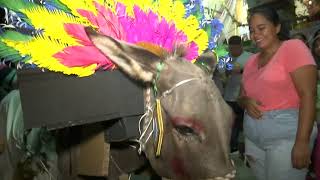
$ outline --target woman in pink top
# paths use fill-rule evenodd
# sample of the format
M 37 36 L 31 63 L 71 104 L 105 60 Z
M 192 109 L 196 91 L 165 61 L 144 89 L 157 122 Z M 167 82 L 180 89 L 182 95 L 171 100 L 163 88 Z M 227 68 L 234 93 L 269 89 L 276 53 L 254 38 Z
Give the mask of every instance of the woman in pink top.
M 317 77 L 315 62 L 309 50 L 303 42 L 299 40 L 291 40 L 283 41 L 278 37 L 281 27 L 279 17 L 277 13 L 274 9 L 262 7 L 264 8 L 256 8 L 251 11 L 249 21 L 250 36 L 260 50 L 260 52 L 250 57 L 245 66 L 243 75 L 241 95 L 239 101 L 245 110 L 244 127 L 246 154 L 250 165 L 258 180 L 304 180 L 310 160 L 310 154 L 314 138 L 317 130 L 314 124 L 315 116 L 316 83 Z

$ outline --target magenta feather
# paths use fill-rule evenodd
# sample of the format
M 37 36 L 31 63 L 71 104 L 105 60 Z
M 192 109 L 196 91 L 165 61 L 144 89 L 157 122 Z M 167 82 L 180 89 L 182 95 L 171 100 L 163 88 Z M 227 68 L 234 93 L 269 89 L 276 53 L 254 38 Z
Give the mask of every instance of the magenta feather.
M 198 58 L 198 47 L 196 43 L 192 41 L 192 42 L 188 44 L 188 48 L 187 46 L 188 51 L 186 51 L 186 53 L 185 58 L 187 59 L 191 59 L 191 60 L 196 58 L 197 56 Z
M 116 14 L 100 4 L 95 2 L 95 6 L 97 10 L 97 15 L 89 11 L 80 9 L 78 11 L 80 15 L 87 18 L 92 24 L 98 28 L 99 32 L 105 35 L 134 44 L 142 42 L 152 43 L 166 49 L 170 52 L 174 51 L 176 45 L 184 45 L 186 48 L 186 54 L 185 59 L 190 60 L 195 59 L 198 55 L 198 47 L 195 42 L 187 43 L 187 37 L 183 32 L 178 30 L 173 23 L 167 22 L 165 18 L 159 18 L 159 16 L 150 10 L 146 13 L 137 6 L 134 6 L 134 17 L 131 17 L 126 14 L 126 9 L 124 5 L 120 3 L 117 3 L 116 10 Z M 76 39 L 77 39 L 81 46 L 75 46 L 67 47 L 61 52 L 56 53 L 54 57 L 60 60 L 61 63 L 67 66 L 87 66 L 93 64 L 97 64 L 98 67 L 111 68 L 113 64 L 110 60 L 97 49 L 93 45 L 86 33 L 85 34 L 84 26 L 79 24 L 66 24 L 64 25 L 66 32 Z
M 187 48 L 187 52 L 191 51 L 193 53 L 188 53 L 188 56 L 185 57 L 186 59 L 191 60 L 197 57 L 198 53 L 193 52 L 197 52 L 198 48 L 196 44 L 187 44 L 187 36 L 181 31 L 177 30 L 174 24 L 168 22 L 163 18 L 160 20 L 157 14 L 156 14 L 150 10 L 146 13 L 137 6 L 134 6 L 134 18 L 126 16 L 125 6 L 118 2 L 117 7 L 118 17 L 125 32 L 131 32 L 127 34 L 127 42 L 134 43 L 142 42 L 146 42 L 158 45 L 164 48 L 170 52 L 173 52 L 177 44 L 185 44 L 186 48 Z

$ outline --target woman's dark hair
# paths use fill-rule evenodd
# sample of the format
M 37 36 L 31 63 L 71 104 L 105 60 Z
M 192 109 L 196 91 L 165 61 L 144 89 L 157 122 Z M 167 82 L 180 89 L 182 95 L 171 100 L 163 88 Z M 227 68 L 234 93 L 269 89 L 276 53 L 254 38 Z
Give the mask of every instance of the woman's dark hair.
M 254 8 L 250 10 L 249 11 L 249 21 L 247 22 L 250 22 L 251 17 L 256 14 L 259 14 L 266 18 L 269 21 L 276 26 L 281 24 L 280 31 L 278 34 L 279 39 L 282 40 L 288 40 L 289 38 L 289 30 L 286 26 L 285 28 L 285 24 L 282 23 L 278 14 L 276 10 L 273 8 L 269 6 L 261 6 Z

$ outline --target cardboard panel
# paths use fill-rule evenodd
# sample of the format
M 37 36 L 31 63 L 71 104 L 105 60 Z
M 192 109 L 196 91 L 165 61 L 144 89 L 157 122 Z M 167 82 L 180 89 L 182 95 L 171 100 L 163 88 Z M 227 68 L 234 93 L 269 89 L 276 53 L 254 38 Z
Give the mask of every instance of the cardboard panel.
M 82 128 L 82 141 L 80 145 L 79 143 L 77 157 L 73 163 L 73 165 L 75 168 L 75 174 L 79 175 L 94 176 L 100 176 L 107 177 L 108 175 L 109 164 L 109 160 L 110 144 L 105 143 L 104 128 L 98 124 L 87 126 L 84 128 Z
M 91 76 L 82 78 L 64 75 L 60 73 L 47 72 L 43 72 L 38 69 L 23 69 L 18 71 L 18 80 L 26 129 L 45 126 L 50 129 L 54 129 L 84 124 L 109 120 L 122 117 L 142 115 L 144 110 L 143 93 L 142 87 L 135 82 L 128 78 L 121 71 L 99 71 Z

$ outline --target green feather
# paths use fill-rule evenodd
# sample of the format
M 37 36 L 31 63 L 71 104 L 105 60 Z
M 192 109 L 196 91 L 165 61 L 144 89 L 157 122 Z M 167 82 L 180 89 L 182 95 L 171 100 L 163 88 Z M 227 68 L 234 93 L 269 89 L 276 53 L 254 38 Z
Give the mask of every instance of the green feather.
M 26 58 L 21 56 L 19 52 L 13 48 L 6 45 L 5 43 L 1 42 L 0 43 L 0 58 L 6 60 L 4 61 L 17 62 L 24 62 L 28 60 L 29 59 L 31 58 L 28 57 Z
M 5 7 L 17 13 L 23 14 L 21 11 L 21 10 L 28 9 L 40 6 L 34 3 L 28 2 L 27 2 L 23 0 L 0 0 L 0 5 L 1 7 Z M 21 19 L 29 24 L 31 24 L 31 21 L 24 15 L 24 17 L 20 17 Z
M 51 2 L 49 3 L 53 4 L 59 9 L 67 13 L 70 13 L 71 15 L 71 10 L 65 5 L 58 0 L 47 0 L 47 2 Z
M 32 39 L 32 37 L 27 35 L 25 35 L 15 31 L 8 30 L 4 32 L 5 33 L 0 34 L 0 37 L 3 39 L 7 39 L 17 41 L 28 41 Z
M 25 58 L 21 56 L 19 52 L 15 49 L 6 45 L 5 43 L 0 41 L 0 58 L 6 60 L 4 61 L 17 62 L 23 62 L 27 60 L 29 58 Z M 24 35 L 18 32 L 8 30 L 1 34 L 0 33 L 0 38 L 3 39 L 8 39 L 10 40 L 23 42 L 24 41 L 28 41 L 32 39 L 32 37 L 27 35 Z

